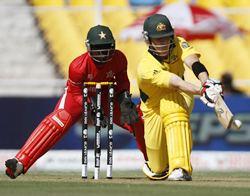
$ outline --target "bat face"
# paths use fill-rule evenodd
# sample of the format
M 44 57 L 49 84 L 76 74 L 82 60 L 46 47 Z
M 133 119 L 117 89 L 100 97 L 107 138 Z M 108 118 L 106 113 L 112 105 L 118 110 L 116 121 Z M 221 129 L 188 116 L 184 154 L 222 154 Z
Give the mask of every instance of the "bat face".
M 241 125 L 241 122 L 238 120 L 234 120 L 234 116 L 220 95 L 218 95 L 218 98 L 215 103 L 215 112 L 219 121 L 225 129 L 240 129 Z
M 215 112 L 220 123 L 222 124 L 225 129 L 227 129 L 231 126 L 230 125 L 233 118 L 233 115 L 227 106 L 224 101 L 221 97 L 222 96 L 218 96 L 218 98 L 216 102 L 215 103 Z
M 224 113 L 224 112 L 223 108 L 220 108 L 219 105 L 216 111 L 217 115 L 220 115 Z

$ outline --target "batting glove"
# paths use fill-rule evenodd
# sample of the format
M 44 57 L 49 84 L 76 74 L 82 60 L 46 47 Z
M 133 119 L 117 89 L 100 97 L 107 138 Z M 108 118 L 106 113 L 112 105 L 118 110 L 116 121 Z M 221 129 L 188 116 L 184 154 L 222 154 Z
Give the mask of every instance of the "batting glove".
M 221 82 L 217 80 L 213 79 L 209 79 L 202 85 L 201 92 L 201 96 L 200 98 L 203 103 L 209 107 L 214 108 L 215 104 L 215 100 L 216 101 L 219 94 L 223 97 L 223 92 Z
M 211 79 L 209 79 L 204 83 L 211 84 L 212 84 L 219 95 L 220 94 L 223 98 L 223 91 L 222 84 L 219 80 L 213 79 L 209 78 Z

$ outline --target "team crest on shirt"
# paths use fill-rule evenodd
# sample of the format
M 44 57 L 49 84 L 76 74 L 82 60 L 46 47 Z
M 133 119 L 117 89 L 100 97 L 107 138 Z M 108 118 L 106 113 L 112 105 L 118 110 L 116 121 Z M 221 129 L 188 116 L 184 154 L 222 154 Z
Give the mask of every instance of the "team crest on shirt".
M 166 30 L 166 25 L 160 22 L 160 24 L 159 22 L 156 28 L 156 32 L 157 30 L 158 32 Z
M 113 71 L 111 70 L 107 72 L 106 73 L 106 78 L 114 78 L 115 75 Z
M 185 49 L 186 48 L 190 47 L 190 45 L 186 42 L 182 42 L 181 45 L 181 47 Z
M 88 74 L 87 77 L 87 78 L 90 82 L 93 78 L 93 74 Z

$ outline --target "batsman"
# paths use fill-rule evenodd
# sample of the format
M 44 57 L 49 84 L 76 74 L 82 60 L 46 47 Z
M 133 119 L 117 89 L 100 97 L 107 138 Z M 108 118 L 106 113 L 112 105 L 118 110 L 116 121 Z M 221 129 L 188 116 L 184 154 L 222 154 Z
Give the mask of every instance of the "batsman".
M 69 74 L 64 94 L 61 97 L 52 113 L 45 117 L 33 132 L 14 158 L 9 159 L 5 162 L 6 168 L 6 174 L 13 179 L 21 174 L 25 174 L 28 170 L 35 162 L 39 158 L 43 155 L 57 143 L 69 129 L 71 126 L 79 120 L 82 114 L 82 98 L 83 100 L 82 92 L 83 82 L 113 82 L 117 84 L 115 87 L 114 106 L 114 123 L 133 133 L 136 137 L 138 147 L 142 152 L 146 161 L 147 157 L 145 150 L 144 133 L 143 121 L 138 114 L 136 106 L 131 100 L 130 85 L 127 74 L 127 61 L 125 55 L 120 51 L 115 49 L 115 40 L 110 29 L 106 26 L 98 25 L 91 28 L 88 33 L 85 43 L 87 51 L 73 60 L 69 67 Z M 108 113 L 108 105 L 106 103 L 108 99 L 107 93 L 104 93 L 109 91 L 103 87 L 101 125 L 104 127 L 108 124 L 105 117 Z M 88 88 L 90 105 L 97 105 L 90 101 L 94 101 L 95 93 L 95 88 Z M 94 112 L 96 108 L 93 108 L 92 114 Z
M 137 79 L 140 92 L 141 108 L 143 114 L 146 149 L 148 157 L 148 161 L 143 168 L 145 175 L 151 179 L 158 180 L 166 179 L 176 181 L 187 181 L 192 180 L 192 167 L 190 158 L 192 147 L 192 134 L 190 124 L 190 116 L 193 106 L 193 95 L 200 95 L 203 102 L 210 107 L 214 106 L 216 95 L 222 94 L 221 82 L 209 78 L 208 72 L 205 66 L 199 60 L 201 54 L 194 49 L 189 43 L 182 38 L 176 36 L 169 20 L 165 15 L 155 14 L 150 16 L 144 21 L 143 30 L 143 35 L 148 48 L 138 66 L 137 73 Z M 200 86 L 195 85 L 186 81 L 184 77 L 185 66 L 191 69 L 195 75 L 200 81 Z

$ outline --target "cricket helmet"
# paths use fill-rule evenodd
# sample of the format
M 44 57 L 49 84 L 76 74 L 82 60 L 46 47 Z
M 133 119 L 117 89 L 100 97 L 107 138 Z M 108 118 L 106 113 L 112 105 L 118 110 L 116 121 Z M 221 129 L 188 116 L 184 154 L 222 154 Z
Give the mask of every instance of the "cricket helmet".
M 165 37 L 174 36 L 174 30 L 169 20 L 165 15 L 159 14 L 155 14 L 150 16 L 145 20 L 143 27 L 143 33 L 146 37 L 146 39 L 151 38 L 160 38 Z
M 145 40 L 149 45 L 149 50 L 150 50 L 155 54 L 159 56 L 161 56 L 161 52 L 157 51 L 157 48 L 166 47 L 167 45 L 158 45 L 157 47 L 153 47 L 152 44 L 152 39 L 163 38 L 170 38 L 170 43 L 168 44 L 168 51 L 171 52 L 171 50 L 175 47 L 174 38 L 174 30 L 169 20 L 165 15 L 159 14 L 155 14 L 150 16 L 145 20 L 143 27 L 143 36 Z
M 98 25 L 93 27 L 88 31 L 86 42 L 85 40 L 85 44 L 89 53 L 93 60 L 99 63 L 105 63 L 111 60 L 115 50 L 115 40 L 111 31 L 107 26 Z

